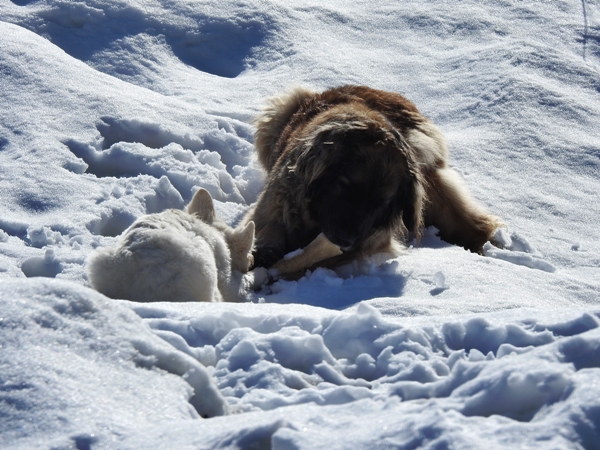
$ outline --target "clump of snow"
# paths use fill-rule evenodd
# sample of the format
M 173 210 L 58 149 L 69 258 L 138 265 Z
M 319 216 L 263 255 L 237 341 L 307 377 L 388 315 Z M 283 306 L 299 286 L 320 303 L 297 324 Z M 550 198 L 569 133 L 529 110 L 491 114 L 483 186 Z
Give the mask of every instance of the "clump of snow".
M 450 287 L 449 286 L 446 282 L 446 278 L 443 272 L 441 271 L 437 271 L 433 276 L 433 281 L 436 286 L 437 289 L 442 290 L 447 289 Z
M 157 213 L 169 208 L 182 209 L 184 205 L 184 201 L 178 190 L 175 189 L 167 177 L 163 175 L 158 181 L 158 182 L 154 189 L 155 190 L 155 194 L 146 197 L 146 209 L 148 213 Z

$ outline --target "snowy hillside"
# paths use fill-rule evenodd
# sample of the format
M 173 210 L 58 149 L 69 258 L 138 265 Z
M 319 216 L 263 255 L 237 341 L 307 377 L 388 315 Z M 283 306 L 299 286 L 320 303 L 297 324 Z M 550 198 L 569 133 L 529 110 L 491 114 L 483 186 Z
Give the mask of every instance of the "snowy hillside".
M 275 448 L 593 448 L 600 446 L 600 201 L 600 4 L 596 1 L 411 1 L 384 3 L 333 0 L 320 2 L 151 0 L 0 0 L 0 448 Z M 253 154 L 251 118 L 267 98 L 297 84 L 322 89 L 348 82 L 403 93 L 443 130 L 450 144 L 452 166 L 462 174 L 476 199 L 505 222 L 505 250 L 488 246 L 485 258 L 444 243 L 432 231 L 392 261 L 378 256 L 333 271 L 319 269 L 298 281 L 280 281 L 237 304 L 138 303 L 107 299 L 89 288 L 85 264 L 93 249 L 111 244 L 140 215 L 184 206 L 200 186 L 212 193 L 219 216 L 234 226 L 260 193 L 264 177 Z

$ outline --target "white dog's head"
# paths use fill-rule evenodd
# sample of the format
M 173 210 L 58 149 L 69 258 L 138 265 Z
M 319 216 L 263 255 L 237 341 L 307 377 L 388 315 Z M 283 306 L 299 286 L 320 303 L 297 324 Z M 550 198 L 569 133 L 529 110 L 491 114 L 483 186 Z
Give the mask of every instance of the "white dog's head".
M 188 213 L 197 217 L 204 222 L 214 227 L 223 233 L 230 251 L 232 268 L 246 274 L 253 262 L 252 251 L 254 244 L 255 225 L 253 221 L 248 222 L 245 226 L 233 229 L 226 224 L 216 216 L 213 201 L 210 193 L 206 190 L 201 188 L 195 194 L 187 208 Z

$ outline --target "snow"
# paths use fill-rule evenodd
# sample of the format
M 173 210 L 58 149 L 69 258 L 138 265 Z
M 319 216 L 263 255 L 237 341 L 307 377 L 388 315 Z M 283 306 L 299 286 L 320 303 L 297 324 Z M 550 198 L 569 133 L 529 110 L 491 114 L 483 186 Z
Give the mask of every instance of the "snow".
M 84 0 L 0 0 L 0 364 L 0 447 L 10 449 L 41 448 L 275 448 L 594 448 L 600 446 L 600 202 L 600 5 L 597 0 L 571 1 L 420 2 L 304 1 Z M 117 236 L 141 215 L 184 206 L 200 186 L 212 193 L 218 215 L 234 226 L 259 194 L 265 179 L 253 154 L 251 119 L 266 98 L 298 84 L 320 89 L 353 82 L 403 93 L 443 130 L 450 144 L 452 164 L 481 203 L 506 223 L 496 236 L 503 250 L 486 244 L 484 257 L 446 244 L 429 228 L 420 243 L 413 242 L 397 259 L 382 254 L 335 270 L 318 269 L 297 281 L 278 281 L 237 304 L 138 303 L 108 299 L 89 288 L 85 263 L 94 248 L 115 244 Z

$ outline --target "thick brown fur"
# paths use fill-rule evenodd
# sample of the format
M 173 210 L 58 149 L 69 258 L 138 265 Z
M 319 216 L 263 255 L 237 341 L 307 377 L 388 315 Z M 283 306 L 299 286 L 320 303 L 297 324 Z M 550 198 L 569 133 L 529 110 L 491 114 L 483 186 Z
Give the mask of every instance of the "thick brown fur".
M 269 267 L 290 251 L 305 247 L 321 232 L 332 242 L 344 249 L 344 254 L 335 259 L 339 262 L 384 251 L 396 252 L 397 240 L 408 229 L 418 238 L 423 227 L 433 225 L 438 228 L 440 238 L 478 253 L 500 224 L 499 219 L 488 214 L 471 199 L 458 174 L 447 166 L 448 152 L 445 140 L 440 130 L 420 113 L 414 104 L 399 94 L 382 91 L 363 86 L 344 86 L 317 93 L 301 87 L 271 100 L 256 121 L 255 145 L 259 159 L 267 172 L 266 184 L 255 206 L 245 218 L 256 223 L 255 265 Z

